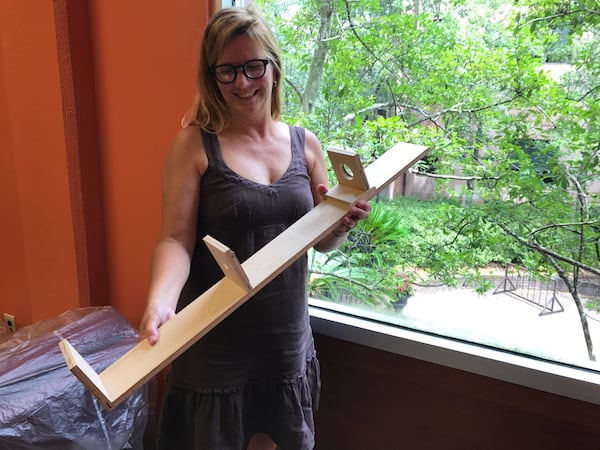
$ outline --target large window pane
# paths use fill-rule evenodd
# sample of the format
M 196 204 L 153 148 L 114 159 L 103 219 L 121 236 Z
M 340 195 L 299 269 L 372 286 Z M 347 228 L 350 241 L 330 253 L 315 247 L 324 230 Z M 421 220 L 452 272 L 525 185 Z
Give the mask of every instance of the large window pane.
M 371 319 L 560 362 L 597 369 L 600 317 L 596 311 L 600 295 L 600 123 L 600 54 L 600 21 L 595 13 L 577 2 L 559 10 L 554 3 L 468 0 L 453 3 L 388 1 L 372 2 L 293 1 L 277 2 L 257 1 L 274 27 L 284 55 L 284 120 L 311 128 L 325 145 L 356 150 L 366 165 L 399 140 L 429 146 L 431 152 L 377 201 L 370 219 L 352 232 L 344 248 L 326 255 L 311 253 L 311 295 L 334 304 L 350 305 L 351 311 Z M 400 294 L 411 294 L 405 306 L 401 304 Z

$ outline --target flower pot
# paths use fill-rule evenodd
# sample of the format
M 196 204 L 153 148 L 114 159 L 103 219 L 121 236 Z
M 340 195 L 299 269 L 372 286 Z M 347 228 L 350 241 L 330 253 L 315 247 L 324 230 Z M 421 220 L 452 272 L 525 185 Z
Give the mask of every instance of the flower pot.
M 391 303 L 395 311 L 401 311 L 406 305 L 410 296 L 411 295 L 398 294 L 395 301 Z

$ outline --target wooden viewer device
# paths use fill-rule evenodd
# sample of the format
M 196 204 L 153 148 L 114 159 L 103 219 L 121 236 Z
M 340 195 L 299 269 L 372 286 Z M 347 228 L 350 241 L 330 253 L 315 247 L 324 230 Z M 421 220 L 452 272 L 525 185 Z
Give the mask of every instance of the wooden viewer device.
M 329 190 L 322 202 L 240 265 L 233 251 L 226 246 L 209 236 L 204 237 L 204 241 L 219 264 L 225 276 L 218 282 L 160 327 L 160 340 L 153 346 L 144 339 L 99 374 L 94 370 L 65 338 L 59 345 L 69 369 L 98 399 L 107 410 L 111 410 L 202 337 L 335 228 L 348 211 L 351 205 L 360 200 L 369 200 L 420 159 L 427 151 L 426 147 L 400 142 L 363 170 L 359 155 L 341 150 L 329 150 L 329 156 L 339 184 Z

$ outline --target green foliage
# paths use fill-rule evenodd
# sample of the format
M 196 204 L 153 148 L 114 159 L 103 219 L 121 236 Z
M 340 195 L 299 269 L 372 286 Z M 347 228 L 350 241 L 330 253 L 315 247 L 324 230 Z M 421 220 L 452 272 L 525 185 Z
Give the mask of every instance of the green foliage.
M 436 178 L 436 198 L 456 199 L 415 223 L 400 225 L 410 230 L 409 238 L 397 238 L 404 245 L 353 258 L 392 261 L 392 265 L 420 267 L 451 284 L 468 275 L 478 280 L 477 272 L 469 269 L 482 267 L 491 262 L 520 262 L 535 271 L 558 273 L 578 303 L 577 281 L 582 272 L 600 276 L 598 246 L 600 158 L 600 16 L 597 0 L 465 0 L 413 2 L 388 1 L 296 0 L 294 9 L 258 0 L 277 30 L 285 60 L 285 120 L 311 128 L 326 147 L 339 146 L 357 151 L 366 164 L 398 141 L 427 145 L 431 150 L 426 160 L 415 165 L 416 169 Z M 316 96 L 305 98 L 315 49 L 326 41 L 328 47 Z M 332 20 L 326 35 L 316 42 L 322 22 L 320 12 L 323 5 L 331 5 Z M 459 175 L 467 179 L 463 190 L 456 190 L 450 178 Z M 389 279 L 391 273 L 376 273 L 374 280 Z M 299 105 L 310 103 L 310 114 L 303 113 Z M 372 275 L 364 272 L 365 282 Z
M 479 271 L 492 266 L 507 264 L 530 264 L 535 259 L 533 254 L 516 243 L 492 222 L 488 220 L 481 205 L 462 205 L 458 202 L 446 199 L 435 201 L 421 201 L 408 197 L 398 197 L 389 206 L 398 211 L 402 219 L 402 226 L 409 228 L 410 233 L 397 243 L 397 263 L 404 266 L 410 265 L 422 268 L 432 279 L 443 280 L 446 284 L 453 285 L 467 278 L 478 289 L 490 288 L 485 279 L 479 276 Z
M 510 238 L 499 228 L 485 218 L 484 208 L 480 205 L 467 207 L 448 199 L 436 201 L 422 201 L 409 197 L 400 197 L 390 202 L 379 202 L 374 204 L 369 218 L 361 222 L 350 234 L 346 243 L 340 249 L 328 254 L 311 253 L 310 264 L 310 294 L 316 297 L 333 299 L 350 295 L 371 304 L 389 304 L 407 278 L 411 283 L 426 283 L 434 279 L 442 279 L 448 284 L 456 284 L 461 280 L 481 291 L 491 288 L 490 282 L 477 271 L 492 265 L 512 263 L 536 268 L 539 264 L 534 254 L 525 250 Z
M 372 304 L 388 304 L 395 297 L 397 290 L 397 250 L 398 242 L 407 239 L 409 229 L 403 226 L 397 210 L 379 202 L 374 204 L 368 219 L 360 222 L 356 228 L 351 231 L 344 245 L 339 249 L 327 254 L 320 254 L 315 251 L 311 251 L 309 271 L 310 275 L 309 290 L 311 295 L 321 298 L 325 297 L 334 299 L 344 295 L 351 296 Z

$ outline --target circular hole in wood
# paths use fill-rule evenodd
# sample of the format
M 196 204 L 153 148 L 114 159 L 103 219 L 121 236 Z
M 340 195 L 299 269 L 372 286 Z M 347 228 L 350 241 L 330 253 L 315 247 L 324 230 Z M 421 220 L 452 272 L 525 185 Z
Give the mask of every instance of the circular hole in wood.
M 354 178 L 354 174 L 351 168 L 346 164 L 342 164 L 342 172 L 344 176 L 347 180 L 351 180 Z

